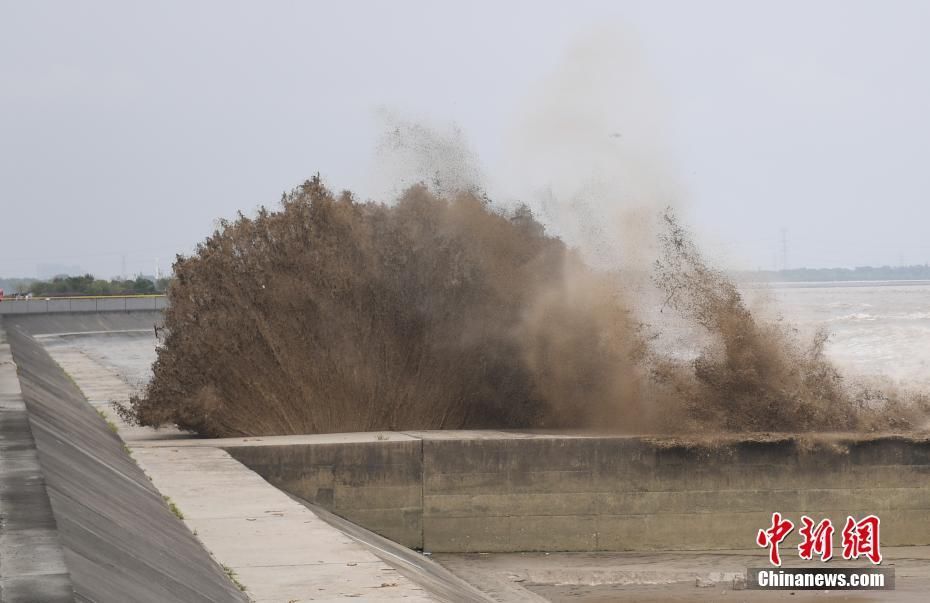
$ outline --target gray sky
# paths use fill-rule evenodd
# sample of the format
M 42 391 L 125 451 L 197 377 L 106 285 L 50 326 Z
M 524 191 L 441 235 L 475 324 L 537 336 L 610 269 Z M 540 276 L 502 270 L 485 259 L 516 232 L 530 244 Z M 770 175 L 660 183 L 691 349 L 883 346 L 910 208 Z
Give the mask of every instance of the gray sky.
M 120 273 L 124 253 L 128 272 L 151 272 L 157 256 L 164 270 L 177 252 L 188 253 L 213 227 L 215 219 L 276 202 L 281 193 L 319 170 L 330 185 L 374 196 L 385 189 L 377 149 L 386 113 L 441 127 L 456 124 L 474 152 L 491 191 L 513 196 L 548 186 L 584 191 L 592 171 L 623 175 L 623 184 L 655 205 L 675 203 L 715 258 L 735 267 L 781 267 L 780 229 L 787 228 L 790 266 L 845 266 L 930 262 L 930 117 L 930 3 L 926 2 L 369 2 L 0 2 L 0 276 L 34 275 L 38 263 L 71 264 L 107 277 Z M 647 171 L 662 187 L 629 184 Z

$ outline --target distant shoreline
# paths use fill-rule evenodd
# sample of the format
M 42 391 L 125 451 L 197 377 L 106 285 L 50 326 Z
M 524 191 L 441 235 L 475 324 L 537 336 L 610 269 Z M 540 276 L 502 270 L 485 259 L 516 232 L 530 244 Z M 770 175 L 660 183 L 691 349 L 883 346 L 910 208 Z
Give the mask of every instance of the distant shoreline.
M 762 286 L 786 288 L 814 288 L 847 287 L 914 286 L 930 286 L 930 279 L 923 279 L 849 280 L 803 281 L 746 280 L 740 279 L 738 283 L 743 286 Z
M 853 268 L 797 268 L 777 270 L 734 270 L 728 272 L 734 279 L 743 282 L 788 283 L 825 283 L 836 282 L 851 283 L 870 282 L 874 283 L 885 282 L 930 282 L 930 264 L 901 266 L 861 266 Z

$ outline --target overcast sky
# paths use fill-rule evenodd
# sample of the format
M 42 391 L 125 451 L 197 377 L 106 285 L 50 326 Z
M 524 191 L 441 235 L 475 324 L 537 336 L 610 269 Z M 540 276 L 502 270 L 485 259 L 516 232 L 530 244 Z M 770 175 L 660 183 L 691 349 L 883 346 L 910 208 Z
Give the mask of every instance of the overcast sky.
M 0 276 L 34 276 L 39 264 L 77 265 L 107 278 L 122 271 L 151 273 L 157 256 L 163 269 L 212 231 L 216 219 L 276 202 L 282 192 L 318 171 L 333 188 L 380 196 L 385 186 L 378 141 L 393 118 L 443 128 L 458 127 L 492 193 L 521 196 L 548 187 L 575 197 L 589 189 L 586 180 L 618 177 L 626 193 L 655 205 L 675 204 L 713 255 L 733 267 L 782 267 L 781 231 L 787 229 L 788 265 L 820 267 L 930 262 L 930 2 L 778 2 L 248 2 L 0 2 Z

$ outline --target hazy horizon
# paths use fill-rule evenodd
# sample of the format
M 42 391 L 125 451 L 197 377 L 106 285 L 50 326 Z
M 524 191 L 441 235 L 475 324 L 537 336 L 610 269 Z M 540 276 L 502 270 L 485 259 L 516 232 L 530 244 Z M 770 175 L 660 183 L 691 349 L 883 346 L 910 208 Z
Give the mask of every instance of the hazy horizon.
M 656 207 L 673 203 L 716 262 L 735 269 L 917 265 L 929 262 L 930 178 L 923 164 L 930 151 L 930 72 L 923 65 L 930 53 L 930 5 L 919 2 L 874 3 L 604 2 L 543 5 L 527 2 L 450 5 L 430 3 L 167 2 L 154 5 L 102 2 L 3 3 L 0 24 L 0 277 L 32 277 L 42 264 L 74 267 L 101 277 L 154 272 L 156 257 L 166 273 L 176 253 L 190 253 L 220 219 L 275 203 L 282 193 L 319 171 L 329 186 L 382 200 L 410 174 L 385 160 L 383 141 L 394 120 L 425 125 L 440 132 L 457 131 L 489 194 L 509 202 L 554 190 L 567 199 L 593 191 L 594 216 L 616 215 L 614 193 Z M 554 211 L 549 222 L 571 242 L 571 228 Z

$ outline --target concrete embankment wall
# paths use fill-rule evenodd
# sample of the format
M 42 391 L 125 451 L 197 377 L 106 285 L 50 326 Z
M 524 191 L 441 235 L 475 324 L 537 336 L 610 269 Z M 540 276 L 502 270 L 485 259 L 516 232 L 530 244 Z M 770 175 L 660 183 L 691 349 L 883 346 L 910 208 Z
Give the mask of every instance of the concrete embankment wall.
M 19 315 L 69 313 L 91 313 L 125 311 L 161 311 L 167 307 L 167 297 L 163 295 L 133 295 L 125 296 L 54 297 L 46 298 L 18 299 L 14 297 L 7 297 L 0 301 L 0 315 Z
M 334 441 L 326 436 L 320 436 L 320 443 L 273 446 L 246 446 L 225 448 L 232 456 L 276 486 L 309 502 L 317 504 L 334 513 L 398 543 L 413 548 L 423 548 L 423 488 L 422 441 L 402 434 L 389 434 L 386 440 L 377 440 L 375 434 L 359 434 L 348 441 Z
M 25 406 L 57 533 L 75 600 L 122 603 L 126 601 L 160 603 L 170 601 L 234 602 L 247 600 L 187 529 L 169 510 L 164 500 L 124 448 L 121 440 L 85 400 L 82 393 L 30 334 L 63 326 L 47 322 L 50 317 L 5 317 L 3 321 L 17 367 Z M 68 331 L 115 324 L 100 314 L 88 324 L 67 324 Z M 143 325 L 150 316 L 136 316 Z
M 777 510 L 800 526 L 800 515 L 832 519 L 839 533 L 848 514 L 858 518 L 875 513 L 881 518 L 881 543 L 886 546 L 930 544 L 930 442 L 924 439 L 824 435 L 801 438 L 775 436 L 732 438 L 690 442 L 667 438 L 548 436 L 517 433 L 423 432 L 362 438 L 356 442 L 228 447 L 229 453 L 279 487 L 407 546 L 438 552 L 742 549 L 755 547 L 755 532 L 770 525 L 772 512 Z M 796 546 L 797 529 L 783 546 Z

